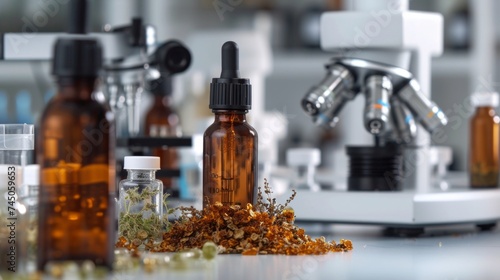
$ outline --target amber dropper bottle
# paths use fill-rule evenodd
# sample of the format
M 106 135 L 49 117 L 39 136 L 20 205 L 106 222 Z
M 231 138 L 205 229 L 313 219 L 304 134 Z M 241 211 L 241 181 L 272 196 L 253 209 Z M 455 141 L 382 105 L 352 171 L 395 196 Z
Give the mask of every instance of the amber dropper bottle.
M 72 261 L 81 262 L 87 260 L 93 261 L 96 266 L 112 268 L 114 253 L 115 229 L 115 165 L 114 150 L 115 136 L 113 115 L 106 106 L 95 99 L 94 93 L 102 63 L 102 46 L 96 39 L 75 37 L 57 40 L 55 45 L 52 71 L 58 86 L 58 92 L 45 108 L 41 117 L 37 142 L 37 160 L 40 166 L 38 246 L 37 266 L 39 270 L 43 270 L 47 264 L 53 261 Z
M 236 43 L 229 41 L 222 46 L 222 70 L 220 78 L 213 78 L 210 89 L 210 107 L 215 115 L 214 123 L 204 132 L 203 173 L 203 206 L 206 207 L 208 203 L 220 202 L 225 205 L 239 205 L 244 206 L 248 203 L 254 203 L 258 172 L 257 149 L 257 131 L 247 123 L 246 115 L 251 106 L 251 87 L 249 79 L 239 78 L 238 47 Z
M 497 92 L 479 92 L 472 95 L 472 102 L 476 109 L 475 113 L 470 121 L 470 136 L 469 167 L 470 183 L 472 188 L 498 188 L 499 178 L 499 151 L 500 145 L 499 136 L 499 128 L 500 118 L 493 109 L 499 105 L 499 97 Z

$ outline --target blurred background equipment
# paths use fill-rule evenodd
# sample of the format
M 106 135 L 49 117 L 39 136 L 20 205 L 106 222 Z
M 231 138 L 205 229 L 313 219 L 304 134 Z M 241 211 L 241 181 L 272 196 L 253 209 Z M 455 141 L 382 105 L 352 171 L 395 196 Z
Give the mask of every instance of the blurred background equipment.
M 494 191 L 477 193 L 470 191 L 465 182 L 452 182 L 445 188 L 433 179 L 431 156 L 431 137 L 438 140 L 448 122 L 448 117 L 431 99 L 431 57 L 442 54 L 443 17 L 437 13 L 414 12 L 409 10 L 409 1 L 380 0 L 376 1 L 353 0 L 347 2 L 349 11 L 327 12 L 322 15 L 320 28 L 322 50 L 335 52 L 334 56 L 326 65 L 327 75 L 307 92 L 301 102 L 302 108 L 317 125 L 332 128 L 341 122 L 340 111 L 363 92 L 365 104 L 353 104 L 355 111 L 344 118 L 350 123 L 346 139 L 354 139 L 360 135 L 355 130 L 365 130 L 372 139 L 363 145 L 346 146 L 349 163 L 347 192 L 340 188 L 318 192 L 313 190 L 299 190 L 299 195 L 308 197 L 295 204 L 297 220 L 354 223 L 377 224 L 393 227 L 397 230 L 408 228 L 419 229 L 438 224 L 475 223 L 479 225 L 485 223 L 495 224 L 500 218 L 500 210 L 496 207 L 500 202 L 500 192 L 496 181 Z M 490 129 L 491 139 L 499 138 L 497 129 Z M 355 114 L 361 115 L 360 122 L 352 121 Z M 340 174 L 340 178 L 346 176 L 334 168 L 333 173 Z M 493 149 L 492 154 L 498 156 L 498 149 Z M 331 179 L 334 186 L 340 179 Z M 441 211 L 436 207 L 445 207 L 447 211 Z M 490 104 L 489 111 L 498 104 Z M 289 191 L 284 194 L 285 198 L 291 195 Z
M 345 145 L 373 145 L 375 137 L 364 128 L 372 122 L 375 129 L 388 118 L 394 120 L 378 132 L 398 143 L 409 143 L 411 139 L 425 138 L 417 126 L 416 108 L 410 109 L 413 98 L 410 93 L 416 92 L 413 85 L 403 91 L 409 96 L 397 94 L 392 80 L 392 95 L 382 72 L 376 74 L 377 78 L 370 79 L 370 89 L 358 89 L 362 94 L 346 91 L 336 95 L 338 100 L 314 122 L 336 123 L 335 127 L 327 130 L 313 125 L 298 103 L 310 86 L 326 73 L 320 66 L 334 59 L 350 57 L 392 65 L 407 70 L 414 75 L 424 94 L 432 92 L 432 101 L 441 106 L 441 110 L 448 118 L 448 126 L 427 141 L 431 144 L 449 148 L 452 155 L 448 164 L 440 163 L 439 167 L 448 166 L 451 171 L 466 171 L 468 164 L 468 119 L 473 112 L 469 92 L 497 90 L 496 71 L 498 63 L 496 48 L 500 33 L 494 14 L 500 12 L 500 4 L 494 1 L 442 0 L 408 1 L 409 10 L 439 12 L 444 18 L 442 34 L 444 45 L 443 56 L 425 60 L 413 51 L 404 50 L 385 52 L 367 52 L 352 45 L 338 47 L 330 53 L 321 50 L 321 15 L 333 11 L 356 9 L 355 1 L 339 0 L 289 1 L 277 0 L 221 1 L 197 0 L 175 1 L 153 0 L 88 0 L 89 17 L 87 29 L 104 41 L 107 70 L 103 76 L 104 86 L 102 90 L 121 123 L 118 128 L 119 141 L 118 158 L 135 153 L 172 150 L 173 146 L 191 145 L 190 135 L 199 134 L 205 130 L 210 112 L 207 108 L 209 78 L 218 74 L 217 46 L 228 40 L 233 40 L 241 45 L 242 75 L 251 78 L 254 90 L 254 108 L 248 117 L 259 133 L 259 183 L 266 177 L 278 190 L 285 190 L 289 184 L 286 165 L 286 150 L 298 147 L 320 147 L 321 161 L 315 176 L 322 189 L 335 188 L 347 189 L 348 163 Z M 43 107 L 54 93 L 47 62 L 49 53 L 41 53 L 50 46 L 50 33 L 63 31 L 68 13 L 68 1 L 38 1 L 20 0 L 0 2 L 0 17 L 10 24 L 0 26 L 0 32 L 7 33 L 3 38 L 0 85 L 0 123 L 36 122 Z M 366 23 L 356 25 L 347 21 L 331 32 L 348 33 L 364 47 L 384 38 L 381 34 L 396 23 L 398 17 L 393 12 L 400 11 L 385 2 L 383 7 L 373 3 L 363 4 L 363 10 L 369 10 Z M 147 93 L 162 73 L 155 61 L 155 51 L 173 38 L 188 48 L 192 58 L 189 68 L 182 74 L 170 78 L 171 93 L 169 98 L 169 83 L 163 83 L 164 97 Z M 178 182 L 172 181 L 186 197 L 198 193 L 189 187 L 187 182 L 199 182 L 200 148 L 178 147 L 176 154 L 179 170 L 158 172 L 158 177 L 185 174 L 190 178 L 180 177 Z M 156 112 L 153 107 L 161 98 L 171 110 L 173 123 L 156 125 L 146 129 L 147 111 Z M 183 135 L 166 146 L 158 139 L 142 141 L 147 132 Z M 409 69 L 410 65 L 432 70 L 432 78 Z M 389 99 L 389 115 L 376 96 Z M 329 65 L 333 80 L 339 72 L 338 63 Z M 430 35 L 413 43 L 430 45 Z M 143 65 L 124 72 L 114 68 Z M 341 43 L 340 37 L 331 38 Z
M 236 33 L 254 32 L 263 38 L 273 55 L 263 60 L 270 67 L 262 71 L 266 78 L 261 84 L 265 93 L 262 103 L 268 113 L 280 112 L 289 123 L 280 123 L 279 128 L 286 127 L 287 137 L 280 140 L 278 162 L 285 164 L 286 149 L 295 145 L 322 146 L 322 150 L 339 151 L 339 153 L 322 153 L 322 166 L 340 168 L 344 168 L 346 156 L 336 156 L 343 153 L 341 148 L 345 143 L 362 144 L 368 142 L 366 132 L 359 132 L 356 139 L 345 139 L 348 126 L 345 120 L 330 133 L 311 125 L 294 101 L 302 98 L 302 94 L 323 72 L 318 66 L 329 59 L 330 55 L 319 50 L 320 27 L 320 14 L 325 11 L 334 11 L 348 8 L 348 1 L 336 0 L 320 0 L 292 2 L 279 0 L 263 1 L 234 1 L 228 4 L 228 9 L 222 10 L 213 5 L 213 1 L 111 0 L 103 1 L 89 0 L 89 18 L 87 27 L 90 32 L 110 31 L 120 26 L 129 26 L 132 18 L 143 18 L 143 25 L 154 27 L 157 32 L 147 32 L 146 38 L 155 33 L 157 44 L 175 38 L 186 43 L 194 57 L 189 72 L 173 80 L 172 105 L 176 107 L 183 124 L 183 135 L 190 135 L 202 130 L 188 116 L 209 114 L 188 103 L 206 104 L 208 97 L 203 76 L 212 77 L 210 70 L 198 69 L 199 56 L 198 47 L 209 57 L 209 43 L 192 44 L 189 39 L 200 34 L 215 30 Z M 495 89 L 497 85 L 495 76 L 497 63 L 495 47 L 500 35 L 500 30 L 493 15 L 500 11 L 500 4 L 494 1 L 445 0 L 441 1 L 421 0 L 409 2 L 410 9 L 440 12 L 444 17 L 444 29 L 445 47 L 443 56 L 433 59 L 432 91 L 434 100 L 450 117 L 450 124 L 445 130 L 447 137 L 439 138 L 440 144 L 453 147 L 454 158 L 451 170 L 467 170 L 468 125 L 466 120 L 473 110 L 468 101 L 469 93 L 479 90 Z M 3 74 L 0 78 L 0 123 L 35 122 L 43 106 L 54 93 L 54 88 L 50 80 L 48 63 L 41 60 L 1 61 L 0 68 Z M 16 32 L 22 35 L 8 40 L 4 37 L 2 47 L 4 57 L 6 49 L 10 47 L 21 52 L 31 46 L 41 46 L 32 35 L 50 32 L 63 32 L 66 24 L 68 1 L 20 1 L 0 1 L 0 15 L 6 24 L 0 26 L 1 33 Z M 142 93 L 142 118 L 154 98 Z M 455 33 L 466 34 L 468 43 L 452 43 L 461 39 L 450 39 Z M 122 88 L 119 97 L 114 106 L 126 106 Z M 261 59 L 244 65 L 264 68 Z M 346 108 L 341 115 L 354 115 L 355 108 Z M 330 134 L 335 136 L 327 143 L 320 142 Z M 356 50 L 338 49 L 340 55 Z M 363 103 L 363 98 L 357 98 L 354 103 Z M 36 54 L 39 48 L 34 48 L 29 53 Z M 244 74 L 255 80 L 250 74 L 242 69 Z M 242 58 L 246 57 L 246 50 L 242 49 Z M 302 35 L 312 38 L 304 40 Z M 130 41 L 123 37 L 122 42 Z M 283 93 L 289 98 L 283 99 Z

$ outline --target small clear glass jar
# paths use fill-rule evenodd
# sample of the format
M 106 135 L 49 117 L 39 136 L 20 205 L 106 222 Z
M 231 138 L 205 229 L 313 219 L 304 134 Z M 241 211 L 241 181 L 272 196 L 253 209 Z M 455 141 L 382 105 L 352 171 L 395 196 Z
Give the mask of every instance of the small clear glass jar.
M 142 232 L 146 231 L 148 234 L 147 238 L 157 239 L 160 236 L 150 236 L 157 234 L 162 224 L 163 214 L 163 183 L 155 177 L 156 171 L 160 169 L 160 158 L 149 156 L 126 156 L 124 159 L 124 168 L 128 173 L 127 178 L 119 182 L 119 223 L 118 225 L 119 237 L 125 237 L 131 241 Z M 147 232 L 150 228 L 155 229 Z

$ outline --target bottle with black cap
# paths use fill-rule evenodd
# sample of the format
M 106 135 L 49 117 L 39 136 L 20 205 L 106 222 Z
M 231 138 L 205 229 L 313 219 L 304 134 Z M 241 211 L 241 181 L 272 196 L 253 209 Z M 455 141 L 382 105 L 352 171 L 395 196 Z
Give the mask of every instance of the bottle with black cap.
M 72 261 L 81 262 L 90 260 L 97 266 L 112 268 L 114 252 L 115 230 L 114 197 L 115 199 L 114 117 L 107 107 L 96 98 L 94 93 L 102 63 L 103 51 L 100 42 L 87 36 L 73 35 L 75 37 L 58 38 L 54 49 L 52 73 L 55 77 L 58 88 L 58 92 L 45 108 L 41 117 L 37 142 L 37 160 L 40 166 L 38 249 L 37 265 L 39 270 L 44 270 L 48 263 L 55 261 Z
M 229 41 L 222 46 L 222 70 L 220 78 L 213 78 L 210 88 L 210 107 L 215 115 L 215 121 L 205 132 L 203 138 L 204 143 L 203 160 L 203 207 L 219 202 L 225 205 L 240 205 L 245 207 L 247 203 L 254 203 L 258 172 L 257 149 L 257 131 L 249 125 L 246 119 L 246 114 L 251 107 L 251 87 L 249 79 L 239 78 L 238 47 L 236 43 Z

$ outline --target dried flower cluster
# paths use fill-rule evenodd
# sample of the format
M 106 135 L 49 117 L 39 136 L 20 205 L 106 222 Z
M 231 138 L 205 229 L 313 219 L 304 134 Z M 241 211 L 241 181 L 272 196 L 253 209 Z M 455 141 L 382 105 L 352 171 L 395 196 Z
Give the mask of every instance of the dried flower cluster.
M 289 255 L 312 254 L 325 254 L 329 252 L 347 251 L 352 249 L 352 243 L 348 240 L 340 240 L 339 244 L 333 242 L 327 242 L 324 237 L 313 239 L 306 235 L 304 229 L 294 226 L 294 211 L 287 205 L 294 199 L 296 192 L 291 196 L 284 205 L 277 204 L 275 199 L 271 198 L 271 190 L 266 180 L 264 187 L 264 192 L 268 197 L 264 200 L 260 187 L 256 205 L 247 204 L 244 208 L 237 205 L 228 206 L 217 203 L 210 205 L 201 211 L 194 208 L 181 208 L 182 214 L 180 219 L 163 236 L 163 241 L 160 245 L 153 248 L 154 251 L 167 252 L 179 251 L 194 248 L 201 248 L 208 241 L 214 241 L 219 247 L 220 253 L 240 253 L 244 255 L 269 254 L 284 254 Z

